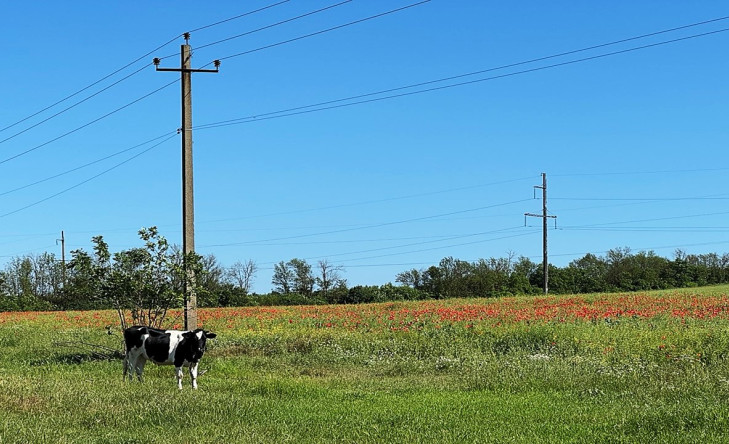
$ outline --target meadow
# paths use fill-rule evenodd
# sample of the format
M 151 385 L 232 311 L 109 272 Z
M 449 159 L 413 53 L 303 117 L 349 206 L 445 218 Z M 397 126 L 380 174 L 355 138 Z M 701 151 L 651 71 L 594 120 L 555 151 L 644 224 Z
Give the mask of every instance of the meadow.
M 115 312 L 0 312 L 0 443 L 31 442 L 78 443 L 255 443 L 496 442 L 500 443 L 607 442 L 729 442 L 729 286 L 635 293 L 404 302 L 350 305 L 203 309 L 200 313 L 201 326 L 218 334 L 201 363 L 200 389 L 193 391 L 186 376 L 184 390 L 177 390 L 173 368 L 147 365 L 144 382 L 121 382 L 121 360 L 110 351 L 122 348 L 120 331 L 104 328 L 117 322 Z

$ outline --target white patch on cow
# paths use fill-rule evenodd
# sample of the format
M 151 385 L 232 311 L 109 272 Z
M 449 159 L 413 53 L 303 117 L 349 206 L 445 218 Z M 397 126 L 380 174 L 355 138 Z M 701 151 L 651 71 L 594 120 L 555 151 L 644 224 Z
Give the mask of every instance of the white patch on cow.
M 192 382 L 192 386 L 194 390 L 198 388 L 197 382 L 198 370 L 199 363 L 195 363 L 190 366 L 190 374 Z
M 170 341 L 167 362 L 160 364 L 167 365 L 173 365 L 175 358 L 175 354 L 177 350 L 179 344 L 183 339 L 183 331 L 173 330 L 168 330 L 164 331 L 170 335 Z M 185 364 L 189 365 L 185 360 Z
M 183 372 L 182 367 L 176 367 L 175 370 L 178 383 L 178 389 L 182 390 L 182 386 Z

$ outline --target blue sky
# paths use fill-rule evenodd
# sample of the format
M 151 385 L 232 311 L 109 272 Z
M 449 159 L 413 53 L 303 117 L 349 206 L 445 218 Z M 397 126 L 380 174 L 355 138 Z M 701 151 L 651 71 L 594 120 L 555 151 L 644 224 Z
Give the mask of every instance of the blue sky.
M 219 74 L 193 74 L 196 247 L 200 254 L 214 254 L 223 266 L 251 259 L 259 265 L 254 290 L 270 291 L 271 267 L 277 262 L 300 257 L 313 264 L 322 259 L 344 267 L 349 285 L 387 283 L 403 270 L 430 266 L 447 256 L 470 260 L 516 254 L 541 263 L 541 220 L 530 217 L 525 228 L 524 213 L 542 211 L 533 189 L 547 173 L 549 212 L 557 217 L 557 228 L 549 231 L 550 262 L 561 267 L 589 252 L 600 254 L 618 246 L 672 257 L 678 247 L 690 253 L 729 252 L 727 117 L 729 60 L 725 57 L 729 19 L 399 92 L 408 92 L 484 79 L 467 85 L 289 116 L 269 113 L 500 67 L 729 16 L 725 1 L 539 2 L 430 1 L 401 11 L 284 44 L 258 49 L 416 3 L 404 1 L 356 0 L 260 32 L 248 32 L 340 2 L 290 0 L 259 12 L 192 32 L 194 68 L 222 58 Z M 273 1 L 166 2 L 13 2 L 2 5 L 3 45 L 0 156 L 0 265 L 15 256 L 50 251 L 61 257 L 56 240 L 64 230 L 68 249 L 90 248 L 90 237 L 103 234 L 113 252 L 141 245 L 137 229 L 155 224 L 171 243 L 181 243 L 180 138 L 176 135 L 134 148 L 180 127 L 179 82 L 126 106 L 177 79 L 178 74 L 154 71 L 151 57 L 165 57 L 162 66 L 179 65 L 180 34 L 277 3 Z M 715 31 L 722 32 L 556 67 L 552 65 Z M 52 108 L 17 123 L 143 56 L 142 60 Z M 225 127 L 210 124 L 261 115 Z M 244 33 L 249 35 L 202 47 Z

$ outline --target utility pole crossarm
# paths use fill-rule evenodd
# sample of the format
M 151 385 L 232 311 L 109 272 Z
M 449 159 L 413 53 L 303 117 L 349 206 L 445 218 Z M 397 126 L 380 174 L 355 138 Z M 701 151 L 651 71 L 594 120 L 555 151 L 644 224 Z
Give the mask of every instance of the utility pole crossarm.
M 542 218 L 540 217 L 555 218 L 556 220 L 557 216 L 553 215 L 547 215 L 545 216 L 541 214 L 528 213 L 524 213 L 525 216 L 538 217 Z
M 158 58 L 154 58 L 153 63 L 157 72 L 170 72 L 199 73 L 197 72 L 206 73 L 219 73 L 219 67 L 221 62 L 218 60 L 214 60 L 215 69 L 201 69 L 179 68 L 160 68 L 159 64 L 161 60 Z

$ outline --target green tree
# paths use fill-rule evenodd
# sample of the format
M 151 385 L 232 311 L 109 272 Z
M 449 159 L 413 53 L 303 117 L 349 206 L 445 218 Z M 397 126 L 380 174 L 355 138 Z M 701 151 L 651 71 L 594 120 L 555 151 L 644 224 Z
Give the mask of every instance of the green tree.
M 395 281 L 405 286 L 417 289 L 422 288 L 423 284 L 424 273 L 423 270 L 412 269 L 397 274 Z
M 342 266 L 333 265 L 327 260 L 321 260 L 317 263 L 319 274 L 315 279 L 315 282 L 319 289 L 320 298 L 328 302 L 333 303 L 337 302 L 336 296 L 342 293 L 340 292 L 333 294 L 332 290 L 337 288 L 346 287 L 346 281 L 340 276 L 344 269 Z
M 295 275 L 292 269 L 283 261 L 282 261 L 274 265 L 274 269 L 272 279 L 272 284 L 274 287 L 274 292 L 282 294 L 291 294 L 294 283 Z
M 54 303 L 61 300 L 63 281 L 63 271 L 62 264 L 50 253 L 43 253 L 39 255 L 30 255 L 13 258 L 5 267 L 3 274 L 3 288 L 1 292 L 6 295 L 3 304 L 7 309 L 26 310 L 47 310 L 55 308 Z
M 311 266 L 304 260 L 295 258 L 285 263 L 282 261 L 275 265 L 272 280 L 275 292 L 283 294 L 296 293 L 306 297 L 312 297 L 315 281 Z
M 169 250 L 169 245 L 165 238 L 160 235 L 156 227 L 142 228 L 138 234 L 144 242 L 144 247 L 134 248 L 116 253 L 112 256 L 102 236 L 92 238 L 94 254 L 90 255 L 81 249 L 73 251 L 69 267 L 71 271 L 70 282 L 75 291 L 97 300 L 117 311 L 121 329 L 126 328 L 129 324 L 161 327 L 165 321 L 169 307 L 180 307 L 182 300 L 181 283 L 184 278 L 183 269 Z M 189 260 L 192 267 L 199 268 L 199 256 L 190 255 Z
M 313 274 L 312 267 L 305 260 L 294 258 L 286 264 L 292 269 L 294 274 L 293 289 L 295 292 L 308 297 L 312 296 L 315 283 L 315 278 Z

